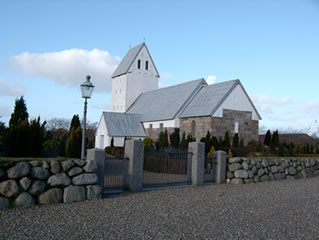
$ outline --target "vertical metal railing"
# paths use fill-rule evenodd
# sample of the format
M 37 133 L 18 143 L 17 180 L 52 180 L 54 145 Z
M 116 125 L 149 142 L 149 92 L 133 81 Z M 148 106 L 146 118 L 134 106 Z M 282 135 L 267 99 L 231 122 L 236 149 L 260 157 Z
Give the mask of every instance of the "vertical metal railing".
M 205 159 L 204 170 L 204 182 L 209 183 L 215 183 L 216 181 L 216 159 L 212 157 L 207 157 L 206 155 Z
M 124 174 L 125 176 L 125 166 L 126 162 L 124 158 L 114 156 L 107 154 L 106 154 L 105 158 L 104 179 L 104 192 L 107 193 L 122 191 L 124 187 L 125 183 Z
M 164 152 L 166 151 L 158 152 L 147 152 L 147 150 L 144 154 L 144 165 L 143 186 L 144 188 L 151 187 L 158 187 L 170 185 L 189 184 L 189 173 L 188 169 L 189 161 L 189 152 Z

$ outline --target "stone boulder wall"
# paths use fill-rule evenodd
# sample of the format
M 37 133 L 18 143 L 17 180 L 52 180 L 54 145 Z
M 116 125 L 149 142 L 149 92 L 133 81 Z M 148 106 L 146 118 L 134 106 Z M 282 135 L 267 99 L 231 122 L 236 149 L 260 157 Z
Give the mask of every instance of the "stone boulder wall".
M 96 173 L 97 169 L 97 165 L 95 161 L 75 160 L 70 160 L 61 161 L 54 160 L 42 161 L 27 161 L 15 163 L 10 161 L 0 162 L 0 209 L 12 207 L 26 207 L 38 204 L 42 205 L 62 203 L 70 203 L 78 201 L 101 199 L 102 188 L 97 184 L 98 178 Z
M 242 158 L 238 157 L 228 159 L 227 166 L 227 183 L 239 184 L 248 183 L 255 183 L 260 182 L 277 180 L 305 178 L 310 177 L 319 176 L 319 158 Z

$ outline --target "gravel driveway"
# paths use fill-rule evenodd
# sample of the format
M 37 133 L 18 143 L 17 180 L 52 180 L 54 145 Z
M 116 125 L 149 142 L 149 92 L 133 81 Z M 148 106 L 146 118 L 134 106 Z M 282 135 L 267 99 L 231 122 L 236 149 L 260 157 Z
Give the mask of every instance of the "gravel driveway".
M 110 197 L 99 201 L 83 202 L 71 204 L 62 204 L 47 206 L 39 206 L 23 209 L 0 210 L 0 239 L 155 239 L 319 239 L 319 177 L 313 178 L 288 181 L 288 180 L 255 184 L 237 185 L 224 184 L 220 185 L 208 185 L 200 187 L 190 187 L 160 190 Z

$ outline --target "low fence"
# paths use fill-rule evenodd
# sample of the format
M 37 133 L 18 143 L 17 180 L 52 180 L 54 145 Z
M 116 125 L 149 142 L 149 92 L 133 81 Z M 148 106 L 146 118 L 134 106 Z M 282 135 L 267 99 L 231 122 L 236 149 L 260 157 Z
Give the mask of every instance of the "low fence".
M 126 188 L 125 185 L 125 180 L 127 169 L 128 159 L 121 157 L 113 156 L 109 154 L 105 153 L 104 174 L 104 185 L 103 192 L 106 193 L 110 193 L 122 191 Z
M 185 152 L 144 152 L 143 181 L 143 187 L 152 187 L 169 185 L 182 184 L 190 184 L 190 176 L 188 176 L 188 171 L 190 163 L 191 153 Z
M 216 164 L 217 166 L 216 158 L 206 156 L 205 159 L 204 177 L 204 182 L 209 183 L 215 183 L 216 181 Z

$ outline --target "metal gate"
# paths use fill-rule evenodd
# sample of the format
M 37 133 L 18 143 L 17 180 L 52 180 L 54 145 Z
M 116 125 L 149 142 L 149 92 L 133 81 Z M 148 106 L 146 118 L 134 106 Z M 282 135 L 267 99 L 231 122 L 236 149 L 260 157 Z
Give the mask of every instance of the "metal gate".
M 204 172 L 204 182 L 207 183 L 215 183 L 216 181 L 216 158 L 212 157 L 207 157 L 206 155 L 205 159 Z
M 190 173 L 191 153 L 185 152 L 144 152 L 144 164 L 143 183 L 143 187 L 146 188 L 159 187 L 173 185 L 190 184 L 191 178 Z
M 127 160 L 124 158 L 106 154 L 105 158 L 104 171 L 104 193 L 111 193 L 120 192 L 124 190 L 126 184 L 125 177 L 125 172 L 127 165 Z

